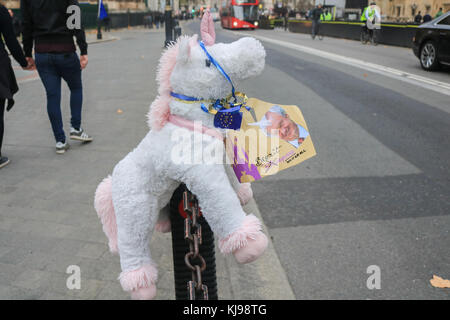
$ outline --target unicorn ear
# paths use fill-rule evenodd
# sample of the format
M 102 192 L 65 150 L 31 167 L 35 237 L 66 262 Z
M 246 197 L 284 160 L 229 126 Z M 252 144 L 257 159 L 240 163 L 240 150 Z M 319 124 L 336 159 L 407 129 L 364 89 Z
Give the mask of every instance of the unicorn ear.
M 214 22 L 210 13 L 210 9 L 207 9 L 203 16 L 201 23 L 200 30 L 201 28 L 201 35 L 203 43 L 207 46 L 212 46 L 215 42 L 215 37 Z
M 179 48 L 179 52 L 177 56 L 177 60 L 178 62 L 187 63 L 189 60 L 191 56 L 191 48 L 198 44 L 197 43 L 198 36 L 195 34 L 194 36 L 190 37 L 182 37 L 180 40 Z

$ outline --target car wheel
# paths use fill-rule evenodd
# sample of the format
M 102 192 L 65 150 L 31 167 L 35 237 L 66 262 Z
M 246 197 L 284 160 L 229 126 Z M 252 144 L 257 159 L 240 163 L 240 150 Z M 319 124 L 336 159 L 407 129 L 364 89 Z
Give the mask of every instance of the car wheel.
M 423 69 L 429 71 L 437 69 L 439 65 L 439 63 L 437 59 L 437 47 L 433 41 L 427 41 L 422 47 L 420 53 L 420 62 Z

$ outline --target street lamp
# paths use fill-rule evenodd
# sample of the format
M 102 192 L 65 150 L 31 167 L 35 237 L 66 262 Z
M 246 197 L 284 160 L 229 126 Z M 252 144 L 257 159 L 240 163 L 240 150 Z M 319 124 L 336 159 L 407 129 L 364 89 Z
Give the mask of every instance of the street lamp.
M 172 11 L 172 5 L 171 0 L 170 2 L 166 2 L 165 11 L 165 22 L 164 20 L 165 28 L 165 32 L 166 36 L 165 43 L 165 47 L 167 47 L 173 40 L 173 33 L 172 28 L 173 30 Z
M 97 24 L 97 39 L 100 40 L 102 39 L 101 25 L 100 14 L 100 0 L 97 0 L 98 7 Z

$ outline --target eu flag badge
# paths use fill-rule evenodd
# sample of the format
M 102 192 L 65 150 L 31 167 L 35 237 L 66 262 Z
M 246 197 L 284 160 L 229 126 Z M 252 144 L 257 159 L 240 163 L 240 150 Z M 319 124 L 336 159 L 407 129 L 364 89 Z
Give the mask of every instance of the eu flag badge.
M 216 114 L 214 118 L 214 126 L 217 128 L 239 130 L 241 126 L 243 114 L 239 111 L 230 112 L 227 110 L 221 110 L 216 113 Z

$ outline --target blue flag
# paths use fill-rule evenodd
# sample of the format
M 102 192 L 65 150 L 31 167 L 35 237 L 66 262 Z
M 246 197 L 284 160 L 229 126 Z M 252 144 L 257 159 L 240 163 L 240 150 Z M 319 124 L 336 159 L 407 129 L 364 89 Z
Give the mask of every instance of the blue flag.
M 242 121 L 243 113 L 238 110 L 237 111 L 231 112 L 217 112 L 214 118 L 214 126 L 217 128 L 230 129 L 235 130 L 239 130 L 241 126 Z
M 101 0 L 99 0 L 98 17 L 101 21 L 102 20 L 108 16 L 107 12 L 103 4 L 103 1 Z

